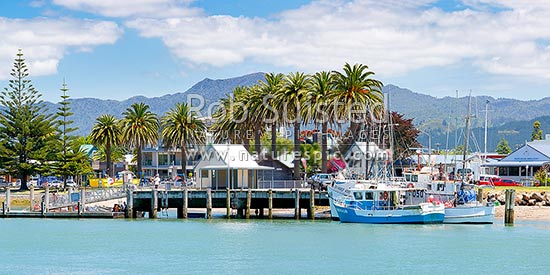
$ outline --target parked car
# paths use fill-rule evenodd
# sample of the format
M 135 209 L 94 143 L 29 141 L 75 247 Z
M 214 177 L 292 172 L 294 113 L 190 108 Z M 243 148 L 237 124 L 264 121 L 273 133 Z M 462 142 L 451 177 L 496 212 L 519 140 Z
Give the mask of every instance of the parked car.
M 509 179 L 504 179 L 497 176 L 491 175 L 482 175 L 481 177 L 480 175 L 479 185 L 483 185 L 504 186 L 521 186 L 522 184 L 513 180 Z
M 62 181 L 58 179 L 55 179 L 48 183 L 48 184 L 50 188 L 61 188 L 63 186 L 63 182 Z
M 313 188 L 321 190 L 326 190 L 329 185 L 332 184 L 333 178 L 334 177 L 330 174 L 318 173 L 319 174 L 315 174 L 308 179 L 308 183 L 312 185 Z
M 77 185 L 75 181 L 71 178 L 69 178 L 68 180 L 67 178 L 65 185 L 66 183 L 66 187 L 76 187 Z

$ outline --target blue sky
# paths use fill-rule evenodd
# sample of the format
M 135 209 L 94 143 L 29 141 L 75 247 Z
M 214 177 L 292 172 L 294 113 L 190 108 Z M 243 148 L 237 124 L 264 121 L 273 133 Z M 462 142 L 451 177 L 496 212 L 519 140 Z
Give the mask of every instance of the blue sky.
M 473 94 L 524 99 L 538 99 L 550 95 L 550 5 L 540 1 L 486 0 L 443 1 L 421 0 L 417 1 L 379 0 L 350 1 L 262 0 L 221 1 L 217 0 L 122 0 L 115 1 L 95 0 L 1 0 L 0 8 L 0 87 L 6 87 L 12 63 L 18 48 L 22 48 L 28 62 L 33 82 L 47 101 L 59 101 L 59 89 L 64 78 L 68 84 L 72 98 L 93 97 L 119 100 L 138 95 L 151 97 L 184 91 L 203 78 L 222 79 L 260 71 L 284 72 L 301 71 L 310 73 L 321 70 L 339 70 L 345 62 L 366 64 L 376 73 L 376 77 L 384 82 L 435 96 L 454 96 L 457 89 L 463 96 L 471 90 Z

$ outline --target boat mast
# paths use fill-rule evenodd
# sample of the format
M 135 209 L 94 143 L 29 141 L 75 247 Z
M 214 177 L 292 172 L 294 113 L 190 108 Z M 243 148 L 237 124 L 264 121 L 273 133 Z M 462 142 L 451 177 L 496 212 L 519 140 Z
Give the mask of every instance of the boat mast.
M 487 135 L 488 127 L 488 108 L 489 100 L 486 101 L 485 112 L 485 121 L 484 138 L 484 149 L 485 159 L 487 156 L 487 139 L 488 133 Z
M 466 117 L 466 121 L 464 138 L 464 142 L 463 159 L 463 169 L 464 169 L 463 173 L 465 173 L 466 165 L 466 156 L 468 151 L 469 139 L 469 130 L 470 124 L 469 126 L 470 121 L 471 105 L 471 90 L 470 93 L 468 103 L 468 111 Z

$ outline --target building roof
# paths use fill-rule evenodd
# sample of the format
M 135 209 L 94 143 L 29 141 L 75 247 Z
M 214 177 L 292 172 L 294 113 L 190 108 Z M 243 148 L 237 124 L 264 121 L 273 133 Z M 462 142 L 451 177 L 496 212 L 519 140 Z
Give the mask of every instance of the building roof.
M 207 146 L 206 151 L 202 158 L 196 167 L 199 170 L 207 169 L 210 170 L 233 169 L 256 170 L 267 170 L 274 169 L 271 167 L 261 166 L 257 163 L 252 155 L 245 149 L 243 145 L 233 144 L 212 144 Z
M 546 162 L 550 162 L 550 140 L 535 140 L 537 141 L 528 142 L 524 145 L 507 156 L 503 158 L 500 162 L 490 165 L 493 166 L 540 166 Z

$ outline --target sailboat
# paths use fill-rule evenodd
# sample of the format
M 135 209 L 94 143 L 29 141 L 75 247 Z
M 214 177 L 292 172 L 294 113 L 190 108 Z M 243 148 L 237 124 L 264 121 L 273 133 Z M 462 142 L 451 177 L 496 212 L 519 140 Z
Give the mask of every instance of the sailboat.
M 494 221 L 494 216 L 495 212 L 494 205 L 491 201 L 485 204 L 478 201 L 476 197 L 476 193 L 473 185 L 465 181 L 466 177 L 463 175 L 462 180 L 458 183 L 456 197 L 453 203 L 446 204 L 445 211 L 445 216 L 444 223 L 461 223 L 484 224 L 492 224 Z M 463 164 L 463 171 L 466 171 L 466 156 L 468 148 L 471 106 L 471 96 L 470 94 L 468 105 L 468 112 L 466 118 L 466 123 L 464 139 Z

